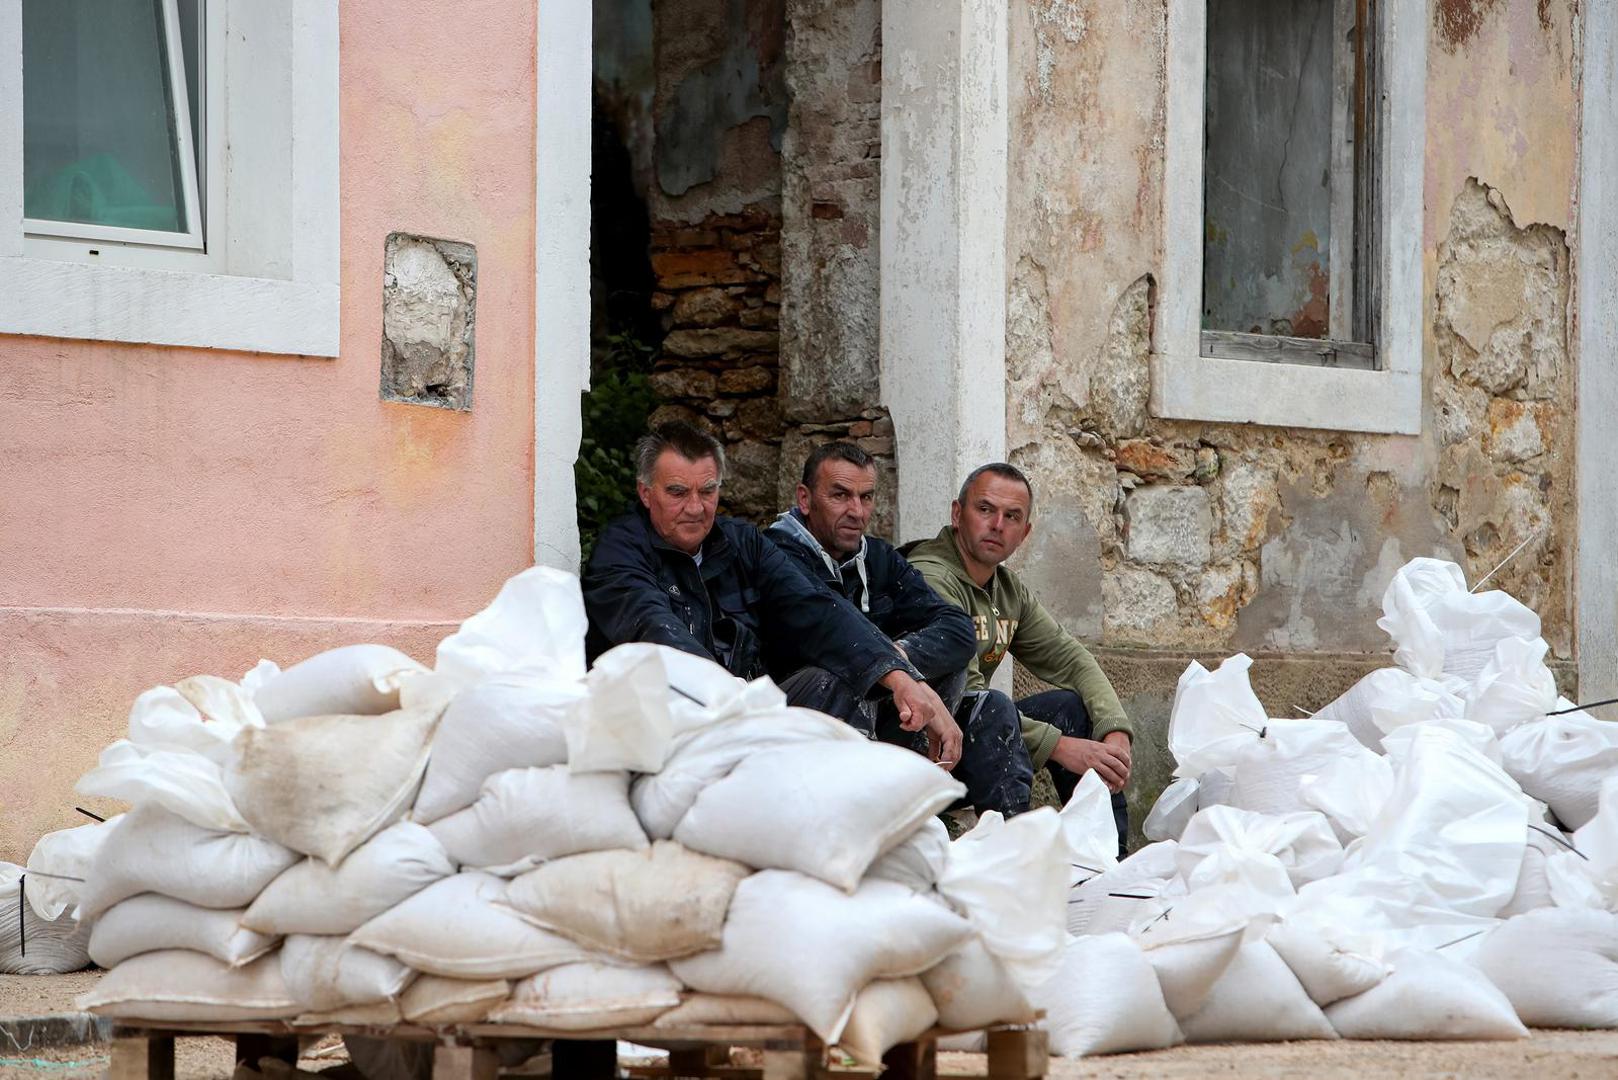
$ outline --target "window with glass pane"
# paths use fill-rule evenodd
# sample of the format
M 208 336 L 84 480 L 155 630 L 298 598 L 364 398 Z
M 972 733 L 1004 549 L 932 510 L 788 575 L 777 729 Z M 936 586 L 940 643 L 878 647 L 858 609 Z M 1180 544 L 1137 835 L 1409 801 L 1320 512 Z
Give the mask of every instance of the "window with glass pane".
M 29 232 L 201 247 L 201 67 L 203 62 L 200 0 L 23 0 L 24 150 L 24 214 Z

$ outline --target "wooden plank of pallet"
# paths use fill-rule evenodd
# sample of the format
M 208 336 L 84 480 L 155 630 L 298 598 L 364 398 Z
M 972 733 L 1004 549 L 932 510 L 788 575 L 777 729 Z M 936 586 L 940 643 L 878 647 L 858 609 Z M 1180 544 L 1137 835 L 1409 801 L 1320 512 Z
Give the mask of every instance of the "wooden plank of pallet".
M 482 1045 L 467 1045 L 440 1043 L 434 1047 L 432 1080 L 496 1080 L 499 1070 L 498 1056 L 492 1048 Z M 567 1075 L 553 1069 L 552 1077 Z
M 937 1044 L 935 1039 L 924 1038 L 918 1041 L 903 1043 L 893 1047 L 883 1056 L 881 1075 L 889 1080 L 937 1080 Z
M 1049 1046 L 1048 1033 L 1041 1029 L 1027 1028 L 990 1029 L 987 1034 L 988 1074 L 991 1080 L 1042 1080 L 1049 1068 Z
M 111 1044 L 108 1080 L 174 1080 L 175 1070 L 174 1039 L 170 1037 L 115 1036 Z

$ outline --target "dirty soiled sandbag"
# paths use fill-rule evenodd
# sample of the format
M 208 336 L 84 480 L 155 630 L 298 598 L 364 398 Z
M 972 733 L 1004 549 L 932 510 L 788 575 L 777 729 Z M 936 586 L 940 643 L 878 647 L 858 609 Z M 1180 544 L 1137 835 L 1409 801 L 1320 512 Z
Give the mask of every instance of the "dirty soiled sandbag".
M 194 751 L 169 747 L 141 745 L 128 740 L 117 740 L 101 750 L 97 767 L 82 775 L 73 788 L 78 794 L 124 801 L 135 807 L 157 806 L 201 827 L 225 831 L 246 832 L 250 829 L 228 792 L 221 765 Z
M 263 729 L 248 729 L 233 743 L 233 755 L 225 773 L 226 788 L 254 832 L 333 865 L 404 814 L 414 797 L 427 760 L 428 746 L 440 712 L 434 708 L 399 710 L 381 715 L 320 715 L 285 721 Z
M 505 881 L 482 873 L 459 873 L 434 884 L 366 923 L 350 936 L 352 944 L 391 956 L 419 971 L 453 978 L 472 979 L 520 978 L 559 965 L 589 958 L 589 952 L 565 938 L 533 926 L 498 904 L 505 898 Z
M 89 956 L 98 966 L 109 969 L 140 953 L 171 949 L 188 949 L 205 953 L 234 968 L 251 962 L 273 949 L 280 940 L 277 936 L 257 933 L 240 925 L 241 910 L 207 909 L 155 893 L 143 893 L 116 904 L 96 918 L 89 941 Z
M 30 876 L 25 891 L 28 902 L 40 918 L 53 921 L 65 913 L 71 914 L 78 906 L 84 881 L 88 878 L 102 846 L 118 817 L 109 820 L 57 831 L 42 836 L 33 847 L 26 864 Z
M 1534 1027 L 1618 1029 L 1618 914 L 1590 909 L 1543 908 L 1508 920 L 1485 938 L 1473 962 L 1502 991 L 1523 1023 Z
M 1576 830 L 1588 822 L 1597 813 L 1602 782 L 1618 770 L 1618 724 L 1601 721 L 1581 711 L 1523 723 L 1500 739 L 1503 767 L 1528 795 L 1547 804 L 1565 829 Z M 1572 707 L 1563 699 L 1558 702 L 1559 707 Z
M 866 871 L 865 878 L 892 881 L 921 892 L 927 892 L 937 884 L 944 870 L 950 851 L 949 830 L 938 817 L 930 817 L 906 838 L 876 859 Z
M 1034 1020 L 1034 1010 L 1003 962 L 990 952 L 980 936 L 974 935 L 960 948 L 920 976 L 937 1010 L 939 1025 L 949 1030 L 974 1030 L 998 1023 L 1028 1023 Z
M 589 948 L 638 963 L 655 963 L 718 947 L 735 887 L 752 872 L 741 864 L 693 852 L 672 841 L 658 841 L 647 849 L 588 852 L 551 861 L 514 879 L 507 887 L 504 903 L 530 923 L 563 935 Z
M 409 1023 L 428 1025 L 466 1024 L 482 1022 L 491 1010 L 510 995 L 511 982 L 501 979 L 483 980 L 455 979 L 432 975 L 419 975 L 405 991 L 398 1002 L 402 1016 Z
M 1354 949 L 1337 937 L 1352 938 L 1348 932 L 1283 921 L 1270 929 L 1265 939 L 1286 964 L 1313 1001 L 1323 1008 L 1339 1000 L 1365 992 L 1383 981 L 1392 970 L 1370 947 Z
M 24 879 L 25 869 L 13 864 L 0 862 L 0 975 L 57 974 L 80 970 L 90 964 L 88 953 L 89 923 L 81 924 L 65 911 L 54 919 L 43 919 L 32 907 L 26 895 L 33 887 L 33 878 Z
M 1050 980 L 1030 994 L 1031 1003 L 1046 1013 L 1042 1025 L 1049 1034 L 1052 1055 L 1074 1057 L 1168 1048 L 1184 1041 L 1181 1030 L 1163 1000 L 1155 971 L 1138 946 L 1124 934 L 1113 933 L 1076 939 L 1066 946 L 1060 966 Z
M 459 866 L 504 876 L 518 875 L 545 861 L 584 852 L 619 849 L 638 850 L 648 847 L 648 840 L 628 803 L 629 776 L 625 773 L 572 773 L 566 765 L 506 770 L 487 779 L 476 803 L 428 826 Z
M 694 993 L 686 996 L 679 1006 L 660 1015 L 653 1023 L 654 1027 L 676 1028 L 693 1025 L 763 1025 L 796 1024 L 797 1020 L 790 1010 L 779 1004 L 760 997 Z
M 144 892 L 156 892 L 207 908 L 233 909 L 247 906 L 270 881 L 299 859 L 296 853 L 273 841 L 246 833 L 224 832 L 202 828 L 157 807 L 144 806 L 122 816 L 104 841 L 80 896 L 80 919 L 92 920 L 115 903 Z
M 680 1003 L 681 983 L 663 965 L 623 967 L 581 961 L 561 966 L 524 979 L 515 986 L 510 1000 L 490 1011 L 489 1018 L 492 1023 L 527 1025 L 557 1030 L 582 1031 L 647 1024 Z
M 475 803 L 486 779 L 507 769 L 556 765 L 567 762 L 567 746 L 562 726 L 563 715 L 586 696 L 583 684 L 501 676 L 460 691 L 447 705 L 433 738 L 426 772 L 411 812 L 412 820 L 429 824 Z
M 291 1018 L 299 1007 L 284 983 L 279 955 L 270 954 L 246 966 L 233 968 L 205 954 L 186 949 L 145 953 L 129 959 L 102 977 L 92 990 L 76 999 L 76 1007 L 96 1014 L 124 1019 L 211 1021 L 261 1020 Z
M 1282 1041 L 1338 1038 L 1337 1032 L 1272 946 L 1260 940 L 1243 946 L 1208 993 L 1202 1009 L 1180 1021 L 1187 1041 L 1193 1043 Z
M 127 726 L 129 740 L 139 745 L 194 751 L 221 765 L 227 756 L 229 743 L 243 727 L 262 727 L 266 723 L 253 701 L 252 692 L 237 684 L 216 676 L 200 675 L 180 680 L 172 686 L 155 687 L 140 694 L 132 705 Z
M 862 1067 L 879 1067 L 884 1054 L 893 1047 L 912 1040 L 932 1028 L 939 1017 L 931 997 L 918 978 L 876 980 L 860 991 L 837 1047 Z
M 294 865 L 272 881 L 245 912 L 242 925 L 268 934 L 344 935 L 430 885 L 454 873 L 456 868 L 435 836 L 423 826 L 405 821 L 389 826 L 350 854 L 335 869 L 318 859 L 308 858 Z
M 287 987 L 303 1010 L 319 1012 L 397 999 L 415 976 L 413 969 L 392 958 L 355 945 L 343 936 L 297 935 L 287 937 L 280 952 L 282 975 Z
M 837 1042 L 858 991 L 875 978 L 901 978 L 922 973 L 962 944 L 972 932 L 968 923 L 940 903 L 889 881 L 868 881 L 850 895 L 818 879 L 787 871 L 768 870 L 753 874 L 736 888 L 720 949 L 670 962 L 674 974 L 692 989 L 716 994 L 760 996 L 784 1005 L 828 1043 Z
M 749 756 L 721 780 L 701 792 L 675 830 L 673 838 L 689 848 L 756 867 L 799 871 L 852 892 L 873 860 L 964 794 L 966 789 L 925 757 L 898 747 L 862 740 L 764 750 Z
M 396 1000 L 389 999 L 372 1003 L 344 1005 L 328 1010 L 314 1010 L 303 1012 L 291 1020 L 293 1027 L 303 1027 L 342 1024 L 369 1027 L 389 1027 L 402 1021 L 402 1013 Z
M 669 704 L 669 677 L 661 657 L 667 646 L 633 643 L 618 646 L 599 656 L 586 677 L 588 694 L 562 717 L 570 768 L 576 772 L 621 771 L 654 773 L 663 768 L 674 733 Z
M 384 645 L 360 644 L 336 648 L 317 654 L 267 679 L 254 695 L 254 702 L 266 723 L 273 724 L 304 717 L 344 715 L 381 715 L 399 709 L 399 688 L 404 679 L 427 670 L 402 652 Z
M 1372 989 L 1329 1005 L 1326 1015 L 1342 1037 L 1357 1039 L 1463 1040 L 1498 1040 L 1524 1038 L 1529 1035 L 1507 998 L 1477 968 L 1433 950 L 1406 948 L 1389 955 L 1392 973 Z

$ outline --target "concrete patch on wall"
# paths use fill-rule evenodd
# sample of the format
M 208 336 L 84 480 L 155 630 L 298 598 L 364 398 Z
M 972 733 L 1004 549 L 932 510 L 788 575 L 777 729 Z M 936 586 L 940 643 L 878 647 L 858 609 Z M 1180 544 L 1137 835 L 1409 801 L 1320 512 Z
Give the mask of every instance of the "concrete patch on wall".
M 468 411 L 472 406 L 477 277 L 476 250 L 471 244 L 391 232 L 385 241 L 380 395 L 383 400 Z

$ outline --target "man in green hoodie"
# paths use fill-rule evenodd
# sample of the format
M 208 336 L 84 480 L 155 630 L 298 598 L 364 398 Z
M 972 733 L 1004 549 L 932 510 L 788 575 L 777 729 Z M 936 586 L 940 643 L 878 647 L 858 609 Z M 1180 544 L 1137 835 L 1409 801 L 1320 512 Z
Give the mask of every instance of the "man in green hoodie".
M 1031 780 L 1035 769 L 1048 768 L 1061 799 L 1068 800 L 1083 773 L 1094 769 L 1112 793 L 1122 855 L 1127 834 L 1127 811 L 1122 793 L 1130 778 L 1132 727 L 1111 684 L 1090 652 L 1058 624 L 1015 573 L 1003 565 L 1031 532 L 1033 495 L 1025 474 L 1008 463 L 990 463 L 970 473 L 951 508 L 951 523 L 935 538 L 910 548 L 907 557 L 940 595 L 963 609 L 974 621 L 978 652 L 968 669 L 968 694 L 960 709 L 1014 710 L 1019 715 L 1026 754 L 1007 763 Z M 1008 652 L 1035 676 L 1057 688 L 1015 702 L 987 685 Z

